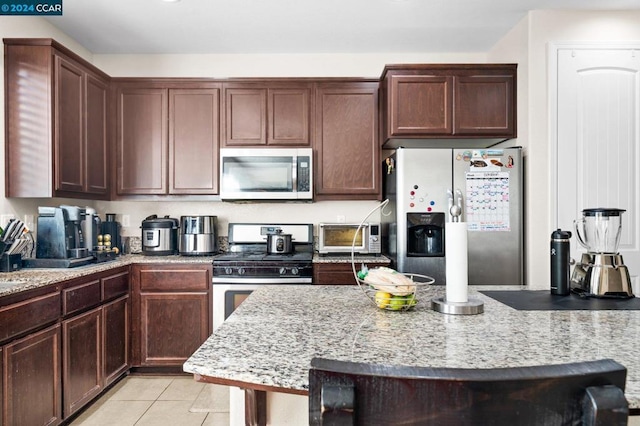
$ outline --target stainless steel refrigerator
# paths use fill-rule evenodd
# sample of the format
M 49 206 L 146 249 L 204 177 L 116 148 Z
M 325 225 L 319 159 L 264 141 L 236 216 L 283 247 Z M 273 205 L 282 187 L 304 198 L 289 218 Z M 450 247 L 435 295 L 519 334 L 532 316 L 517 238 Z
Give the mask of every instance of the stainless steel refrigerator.
M 460 220 L 468 223 L 468 264 L 469 284 L 484 285 L 524 285 L 523 253 L 523 169 L 521 148 L 493 149 L 463 149 L 399 148 L 383 162 L 384 195 L 390 202 L 381 212 L 384 254 L 391 258 L 393 267 L 399 271 L 423 274 L 433 277 L 437 284 L 446 284 L 445 233 L 445 222 L 452 220 L 451 205 L 459 204 L 462 208 Z

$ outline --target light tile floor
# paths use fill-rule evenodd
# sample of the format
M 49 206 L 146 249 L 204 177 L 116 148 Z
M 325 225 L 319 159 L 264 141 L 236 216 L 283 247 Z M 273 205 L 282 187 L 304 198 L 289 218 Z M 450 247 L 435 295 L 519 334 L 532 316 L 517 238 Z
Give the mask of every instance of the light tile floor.
M 229 426 L 229 400 L 228 387 L 196 382 L 191 376 L 127 376 L 95 402 L 69 425 L 74 426 L 105 426 L 109 425 L 126 426 L 142 426 L 146 425 L 161 426 Z

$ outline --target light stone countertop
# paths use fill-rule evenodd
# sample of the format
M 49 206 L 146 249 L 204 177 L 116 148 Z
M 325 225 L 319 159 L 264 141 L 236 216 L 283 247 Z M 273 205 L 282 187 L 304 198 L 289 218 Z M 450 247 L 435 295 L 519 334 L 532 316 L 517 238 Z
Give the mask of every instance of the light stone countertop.
M 314 256 L 313 261 L 315 263 L 352 263 L 351 255 L 319 255 L 317 252 Z M 357 255 L 353 258 L 358 267 L 360 263 L 390 263 L 390 259 L 384 256 L 366 255 Z
M 419 303 L 413 311 L 398 312 L 379 310 L 358 286 L 290 285 L 286 287 L 269 285 L 256 290 L 184 364 L 185 371 L 215 383 L 288 393 L 305 394 L 308 390 L 308 370 L 313 356 L 349 361 L 414 366 L 466 368 L 491 368 L 554 364 L 611 358 L 626 366 L 628 370 L 626 392 L 631 408 L 640 409 L 640 311 L 629 310 L 571 311 L 519 311 L 477 292 L 483 289 L 501 290 L 505 287 L 470 287 L 469 296 L 484 301 L 484 313 L 476 315 L 446 315 L 429 309 L 430 299 L 444 295 L 444 286 L 430 286 L 419 295 Z
M 159 256 L 151 256 L 139 254 L 127 254 L 116 257 L 115 260 L 69 268 L 26 268 L 13 272 L 0 272 L 0 297 L 53 284 L 72 279 L 136 263 L 202 263 L 211 264 L 215 256 L 185 256 L 181 255 Z M 320 256 L 316 254 L 313 259 L 313 263 L 342 263 L 351 262 L 351 256 Z M 386 263 L 390 260 L 383 256 L 355 256 L 356 263 Z M 16 285 L 7 286 L 2 284 L 16 283 Z
M 182 256 L 178 255 L 166 256 L 149 256 L 132 254 L 118 256 L 115 260 L 70 268 L 24 268 L 19 271 L 0 273 L 0 297 L 61 282 L 67 280 L 76 278 L 136 263 L 212 263 L 213 256 Z M 1 285 L 8 282 L 17 282 L 17 285 L 8 287 Z

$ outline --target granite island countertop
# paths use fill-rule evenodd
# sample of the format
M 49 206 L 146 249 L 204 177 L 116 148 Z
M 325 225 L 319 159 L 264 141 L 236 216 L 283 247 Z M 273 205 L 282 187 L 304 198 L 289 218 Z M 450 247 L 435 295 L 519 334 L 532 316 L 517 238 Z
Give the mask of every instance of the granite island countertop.
M 619 362 L 628 368 L 626 395 L 632 409 L 640 408 L 640 312 L 631 310 L 601 311 L 519 311 L 477 292 L 486 288 L 470 287 L 469 296 L 484 301 L 484 313 L 476 315 L 447 315 L 431 310 L 429 300 L 444 295 L 444 287 L 432 286 L 422 292 L 419 303 L 414 310 L 405 312 L 384 311 L 376 308 L 358 286 L 290 285 L 284 291 L 282 286 L 265 286 L 255 291 L 208 339 L 185 363 L 183 369 L 208 382 L 261 390 L 306 395 L 308 390 L 308 370 L 313 356 L 349 361 L 416 366 L 466 368 L 492 368 L 555 364 L 610 358 Z
M 214 256 L 183 256 L 179 255 L 163 256 L 148 256 L 135 254 L 117 256 L 115 260 L 70 268 L 24 268 L 18 271 L 12 272 L 0 273 L 0 297 L 61 282 L 64 281 L 136 263 L 204 263 L 211 264 Z M 2 283 L 14 282 L 18 285 L 8 287 L 2 286 Z

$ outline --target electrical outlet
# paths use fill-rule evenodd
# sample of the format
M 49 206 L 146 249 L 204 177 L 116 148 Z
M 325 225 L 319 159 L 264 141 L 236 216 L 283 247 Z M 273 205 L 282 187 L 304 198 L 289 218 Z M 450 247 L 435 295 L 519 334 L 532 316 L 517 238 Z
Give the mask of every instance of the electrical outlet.
M 346 221 L 346 217 L 343 215 L 337 215 L 337 223 L 345 223 Z
M 130 215 L 124 214 L 122 216 L 122 226 L 125 227 L 129 227 L 130 225 Z
M 0 227 L 1 225 L 4 229 L 11 219 L 15 219 L 15 215 L 13 214 L 4 214 L 0 215 Z
M 26 214 L 24 216 L 24 221 L 25 225 L 28 230 L 33 231 L 35 230 L 35 219 L 34 215 Z

